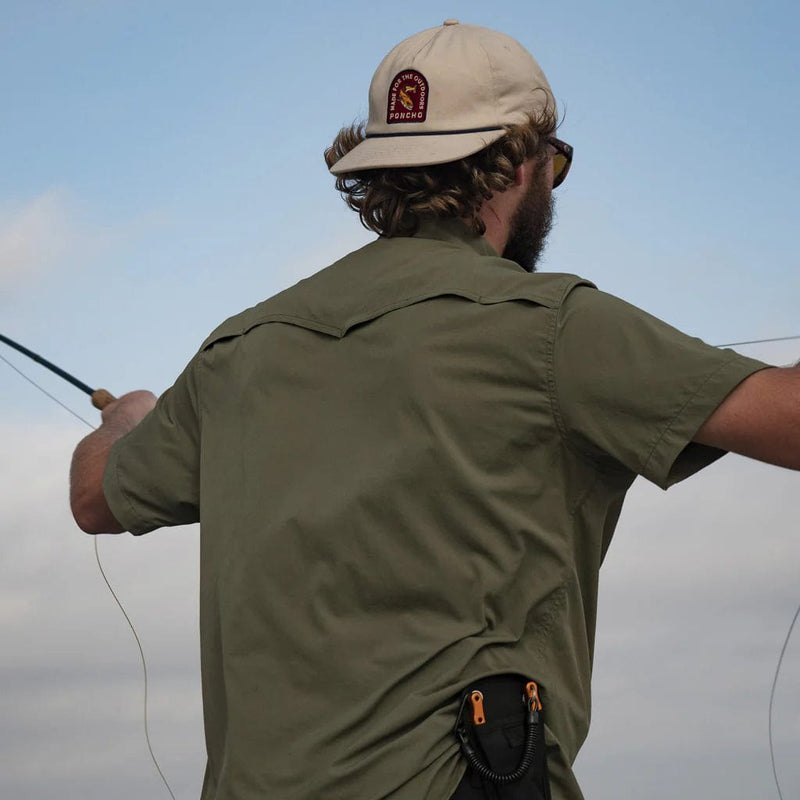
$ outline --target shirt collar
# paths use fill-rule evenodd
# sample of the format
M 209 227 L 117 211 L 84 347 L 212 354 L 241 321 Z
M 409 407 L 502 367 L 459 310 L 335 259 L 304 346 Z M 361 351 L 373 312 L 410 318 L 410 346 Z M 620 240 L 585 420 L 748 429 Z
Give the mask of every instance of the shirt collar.
M 493 248 L 483 237 L 476 234 L 462 221 L 458 219 L 431 219 L 421 222 L 414 238 L 433 239 L 467 247 L 484 256 L 498 257 L 498 253 Z

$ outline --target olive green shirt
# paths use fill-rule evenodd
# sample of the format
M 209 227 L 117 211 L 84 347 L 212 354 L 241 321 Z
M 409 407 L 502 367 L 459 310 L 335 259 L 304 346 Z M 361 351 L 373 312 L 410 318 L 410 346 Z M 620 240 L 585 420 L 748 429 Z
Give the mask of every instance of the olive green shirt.
M 576 800 L 581 794 L 569 769 L 588 730 L 598 574 L 627 490 L 638 474 L 664 488 L 690 475 L 723 453 L 690 443 L 702 423 L 737 384 L 764 364 L 695 340 L 570 274 L 528 274 L 457 223 L 425 226 L 416 237 L 377 240 L 284 292 L 229 320 L 215 331 L 151 414 L 112 450 L 104 483 L 113 514 L 133 534 L 200 520 L 201 539 L 200 613 L 203 687 L 208 763 L 202 800 L 448 800 L 465 769 L 453 733 L 457 695 L 471 680 L 494 673 L 518 672 L 541 682 L 547 725 L 554 800 Z

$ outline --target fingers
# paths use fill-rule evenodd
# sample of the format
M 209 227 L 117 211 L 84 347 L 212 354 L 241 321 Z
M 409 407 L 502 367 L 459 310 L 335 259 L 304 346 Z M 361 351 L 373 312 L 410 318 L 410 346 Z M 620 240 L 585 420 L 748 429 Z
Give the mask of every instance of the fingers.
M 155 406 L 156 398 L 152 392 L 145 390 L 137 390 L 125 394 L 117 399 L 111 399 L 102 409 L 102 420 L 104 425 L 121 429 L 126 432 L 133 429 Z

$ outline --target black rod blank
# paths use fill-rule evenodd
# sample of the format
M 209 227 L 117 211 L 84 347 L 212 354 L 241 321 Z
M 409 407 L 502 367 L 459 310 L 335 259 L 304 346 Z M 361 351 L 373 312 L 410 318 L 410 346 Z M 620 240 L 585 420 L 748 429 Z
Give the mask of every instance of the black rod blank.
M 89 395 L 93 395 L 95 391 L 86 384 L 37 354 L 5 336 L 0 333 L 0 341 L 15 349 L 56 374 L 70 383 L 77 388 Z

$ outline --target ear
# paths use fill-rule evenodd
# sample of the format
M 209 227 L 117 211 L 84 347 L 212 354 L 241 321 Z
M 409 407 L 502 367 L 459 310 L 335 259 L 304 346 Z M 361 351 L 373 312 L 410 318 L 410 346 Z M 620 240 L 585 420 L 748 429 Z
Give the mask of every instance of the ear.
M 535 176 L 540 166 L 536 158 L 532 157 L 523 161 L 519 166 L 515 168 L 514 177 L 514 186 L 526 189 Z

